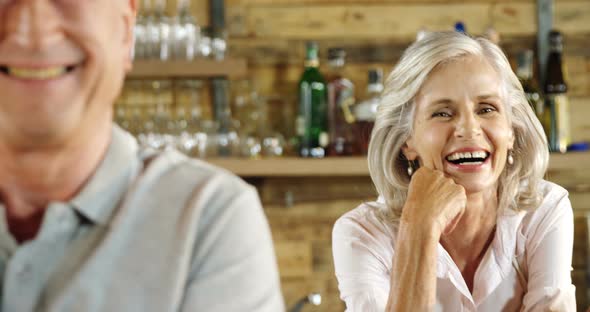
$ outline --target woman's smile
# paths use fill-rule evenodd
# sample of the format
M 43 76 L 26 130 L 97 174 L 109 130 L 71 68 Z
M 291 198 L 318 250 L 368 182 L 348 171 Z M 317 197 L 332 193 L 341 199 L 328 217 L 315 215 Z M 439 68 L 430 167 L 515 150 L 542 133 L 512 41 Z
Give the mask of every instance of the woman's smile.
M 491 153 L 484 149 L 473 147 L 468 147 L 466 148 L 462 148 L 455 151 L 446 156 L 444 161 L 445 165 L 445 172 L 471 173 L 483 171 L 490 166 Z

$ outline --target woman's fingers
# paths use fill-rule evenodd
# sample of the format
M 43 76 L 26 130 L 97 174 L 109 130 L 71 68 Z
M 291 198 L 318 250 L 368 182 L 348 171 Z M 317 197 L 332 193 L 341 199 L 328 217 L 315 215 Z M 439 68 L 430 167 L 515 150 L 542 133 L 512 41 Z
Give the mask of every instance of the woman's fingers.
M 429 168 L 430 164 L 417 170 L 410 183 L 408 195 L 408 204 L 404 211 L 405 217 L 410 221 L 432 223 L 438 227 L 443 234 L 448 234 L 455 228 L 462 216 L 466 205 L 466 195 L 463 187 L 444 175 L 442 171 Z

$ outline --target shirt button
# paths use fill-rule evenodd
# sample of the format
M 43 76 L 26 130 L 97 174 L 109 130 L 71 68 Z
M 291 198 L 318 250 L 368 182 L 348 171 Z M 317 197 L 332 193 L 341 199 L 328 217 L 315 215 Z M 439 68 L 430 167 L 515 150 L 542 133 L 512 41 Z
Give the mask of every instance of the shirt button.
M 29 264 L 21 264 L 17 269 L 17 275 L 22 278 L 27 277 L 31 272 L 31 265 Z

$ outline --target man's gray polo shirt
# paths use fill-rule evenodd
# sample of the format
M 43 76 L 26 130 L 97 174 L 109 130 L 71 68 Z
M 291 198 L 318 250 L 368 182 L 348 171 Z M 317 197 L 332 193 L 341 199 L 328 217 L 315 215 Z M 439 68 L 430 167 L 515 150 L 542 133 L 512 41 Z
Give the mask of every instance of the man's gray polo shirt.
M 231 174 L 198 160 L 192 160 L 174 151 L 151 154 L 140 151 L 133 137 L 114 126 L 112 140 L 104 159 L 95 173 L 77 196 L 67 203 L 55 202 L 49 204 L 39 233 L 35 239 L 18 246 L 6 227 L 4 208 L 0 202 L 0 271 L 2 278 L 2 311 L 225 311 L 284 311 L 275 256 L 269 229 L 255 189 Z

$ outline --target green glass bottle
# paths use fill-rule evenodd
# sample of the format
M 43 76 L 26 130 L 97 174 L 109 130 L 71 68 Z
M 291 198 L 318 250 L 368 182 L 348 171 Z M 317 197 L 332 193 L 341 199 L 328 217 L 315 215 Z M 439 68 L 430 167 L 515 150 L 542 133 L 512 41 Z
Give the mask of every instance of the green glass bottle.
M 318 45 L 314 42 L 307 42 L 306 49 L 305 68 L 303 73 L 299 82 L 299 109 L 296 121 L 296 130 L 299 141 L 299 155 L 303 157 L 324 157 L 326 154 L 326 149 L 329 139 L 327 131 L 327 90 L 325 81 L 319 70 Z

